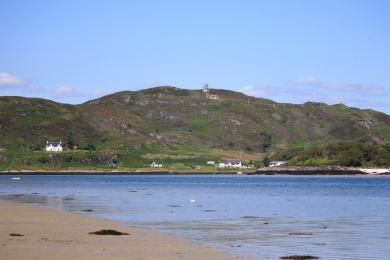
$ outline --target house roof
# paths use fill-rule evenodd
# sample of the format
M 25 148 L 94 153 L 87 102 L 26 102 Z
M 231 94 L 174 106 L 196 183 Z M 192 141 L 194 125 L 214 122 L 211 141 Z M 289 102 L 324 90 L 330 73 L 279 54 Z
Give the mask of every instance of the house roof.
M 60 142 L 49 142 L 48 140 L 47 145 L 52 145 L 57 146 L 62 144 L 61 140 Z
M 225 164 L 230 164 L 228 163 L 233 164 L 239 164 L 242 162 L 238 159 L 227 159 L 229 160 L 225 160 Z

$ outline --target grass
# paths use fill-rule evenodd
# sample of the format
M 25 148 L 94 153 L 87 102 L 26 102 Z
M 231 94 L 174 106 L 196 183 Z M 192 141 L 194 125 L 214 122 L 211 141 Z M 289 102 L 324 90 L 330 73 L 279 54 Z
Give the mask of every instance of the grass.
M 381 146 L 390 144 L 390 117 L 385 114 L 369 110 L 362 110 L 341 105 L 330 106 L 317 103 L 307 103 L 303 105 L 279 104 L 268 100 L 249 97 L 237 92 L 221 90 L 210 91 L 220 96 L 220 100 L 205 100 L 201 92 L 170 87 L 162 87 L 140 91 L 116 93 L 78 106 L 60 104 L 48 100 L 12 97 L 0 97 L 0 151 L 0 169 L 83 169 L 87 168 L 118 169 L 132 169 L 147 168 L 153 159 L 159 160 L 170 169 L 187 169 L 195 165 L 204 165 L 207 160 L 220 161 L 230 158 L 237 158 L 245 161 L 259 162 L 267 153 L 270 158 L 285 158 L 293 163 L 310 165 L 335 163 L 346 164 L 353 162 L 334 147 L 327 147 L 326 149 L 336 149 L 337 157 L 324 155 L 320 158 L 310 155 L 311 149 L 342 141 L 346 141 L 360 145 L 375 144 L 381 153 L 372 159 L 358 158 L 363 165 L 387 164 L 387 150 Z M 65 142 L 67 149 L 77 146 L 78 150 L 68 150 L 60 155 L 49 155 L 41 150 L 47 140 Z M 370 129 L 361 123 L 370 118 Z M 358 152 L 353 155 L 358 157 L 362 154 Z
M 44 151 L 14 150 L 2 152 L 9 160 L 0 163 L 0 170 L 92 170 L 135 170 L 143 169 L 148 171 L 153 170 L 161 170 L 209 172 L 218 170 L 213 166 L 207 165 L 207 161 L 223 162 L 225 157 L 232 158 L 238 158 L 238 152 L 229 152 L 215 149 L 211 151 L 204 147 L 185 147 L 177 146 L 171 147 L 164 152 L 160 149 L 154 146 L 142 148 L 122 148 L 115 150 L 90 151 L 82 150 L 66 150 L 62 152 L 53 153 Z M 163 164 L 164 168 L 150 168 L 149 166 L 153 159 Z M 248 157 L 248 154 L 243 154 L 243 158 L 254 159 L 254 157 Z M 201 166 L 201 170 L 195 170 L 194 166 Z

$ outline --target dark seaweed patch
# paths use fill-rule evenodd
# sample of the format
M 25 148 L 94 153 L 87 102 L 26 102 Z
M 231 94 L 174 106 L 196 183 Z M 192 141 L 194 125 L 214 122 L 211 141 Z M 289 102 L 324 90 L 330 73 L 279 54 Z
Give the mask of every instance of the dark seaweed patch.
M 16 237 L 20 237 L 24 236 L 24 235 L 16 233 L 10 233 L 9 235 L 14 237 L 18 236 Z
M 92 232 L 88 233 L 90 234 L 101 235 L 131 235 L 128 233 L 126 233 L 111 229 L 103 229 L 98 231 Z
M 168 205 L 168 207 L 177 208 L 182 207 L 179 205 Z
M 313 233 L 307 232 L 309 233 L 301 232 L 292 232 L 288 234 L 291 235 L 313 235 Z
M 306 260 L 315 259 L 319 259 L 319 257 L 307 255 L 293 255 L 289 256 L 285 256 L 279 258 L 281 259 L 290 260 Z

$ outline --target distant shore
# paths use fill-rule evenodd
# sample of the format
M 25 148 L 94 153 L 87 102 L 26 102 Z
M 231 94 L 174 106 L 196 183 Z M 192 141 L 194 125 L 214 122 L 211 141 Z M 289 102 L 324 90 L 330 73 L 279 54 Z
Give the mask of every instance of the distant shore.
M 193 244 L 186 240 L 178 237 L 164 235 L 144 229 L 126 226 L 114 222 L 92 218 L 82 215 L 62 212 L 52 209 L 34 207 L 27 205 L 0 200 L 0 246 L 0 259 L 7 259 L 160 259 L 164 260 L 177 259 L 198 259 L 202 260 L 211 259 L 237 259 L 220 250 Z M 104 235 L 88 234 L 103 229 L 112 229 L 120 232 L 127 233 L 127 235 Z
M 240 170 L 234 171 L 221 172 L 219 171 L 213 172 L 209 171 L 205 172 L 197 172 L 193 171 L 193 172 L 187 171 L 189 172 L 171 171 L 113 171 L 105 170 L 107 171 L 99 170 L 60 170 L 56 171 L 52 170 L 48 171 L 36 170 L 38 171 L 20 170 L 11 170 L 9 171 L 0 171 L 0 175 L 196 175 L 200 174 L 201 175 L 212 175 L 231 174 L 236 174 Z
M 312 167 L 308 166 L 304 167 L 300 166 L 289 166 L 287 167 L 266 167 L 251 171 L 243 171 L 243 169 L 231 169 L 224 171 L 221 170 L 217 171 L 186 171 L 164 170 L 159 171 L 153 170 L 149 171 L 145 169 L 139 170 L 132 170 L 128 171 L 122 170 L 86 170 L 82 169 L 78 170 L 73 169 L 69 170 L 16 170 L 0 171 L 0 175 L 196 175 L 217 175 L 228 174 L 233 175 L 238 173 L 246 175 L 385 175 L 390 174 L 390 168 L 378 168 L 356 167 L 328 166 L 314 166 Z

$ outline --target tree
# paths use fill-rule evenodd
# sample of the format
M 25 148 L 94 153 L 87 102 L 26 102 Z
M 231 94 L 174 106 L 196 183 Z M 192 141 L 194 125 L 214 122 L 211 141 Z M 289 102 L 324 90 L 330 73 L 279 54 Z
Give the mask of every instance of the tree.
M 89 143 L 83 148 L 86 150 L 96 150 L 96 146 L 94 144 L 90 143 Z
M 263 158 L 263 163 L 264 167 L 268 167 L 270 164 L 270 157 L 269 159 L 268 155 L 264 155 L 266 156 Z
M 258 132 L 259 139 L 261 143 L 260 144 L 260 148 L 261 152 L 267 152 L 267 149 L 271 147 L 272 143 L 272 137 L 271 135 L 264 132 L 260 132 L 259 134 Z
M 77 145 L 76 142 L 73 132 L 71 132 L 66 136 L 64 144 L 68 149 L 72 149 Z

